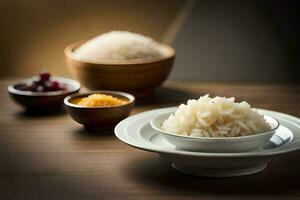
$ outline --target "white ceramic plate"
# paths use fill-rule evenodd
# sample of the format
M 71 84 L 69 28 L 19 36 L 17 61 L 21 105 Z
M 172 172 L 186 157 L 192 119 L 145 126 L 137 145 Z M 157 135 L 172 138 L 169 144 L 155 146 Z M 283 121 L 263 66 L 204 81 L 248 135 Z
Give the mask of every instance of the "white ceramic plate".
M 275 134 L 263 148 L 257 149 L 249 152 L 235 153 L 216 153 L 200 152 L 186 151 L 178 149 L 167 141 L 161 135 L 151 128 L 150 123 L 153 117 L 164 113 L 173 112 L 178 108 L 176 107 L 158 109 L 145 112 L 129 117 L 122 121 L 116 126 L 115 131 L 116 136 L 122 141 L 134 147 L 141 149 L 158 153 L 162 157 L 171 162 L 173 167 L 177 170 L 188 174 L 211 177 L 227 177 L 247 175 L 259 172 L 266 168 L 268 162 L 272 159 L 278 158 L 283 155 L 300 149 L 300 119 L 289 115 L 277 112 L 259 109 L 258 110 L 260 113 L 272 116 L 278 120 L 280 125 Z

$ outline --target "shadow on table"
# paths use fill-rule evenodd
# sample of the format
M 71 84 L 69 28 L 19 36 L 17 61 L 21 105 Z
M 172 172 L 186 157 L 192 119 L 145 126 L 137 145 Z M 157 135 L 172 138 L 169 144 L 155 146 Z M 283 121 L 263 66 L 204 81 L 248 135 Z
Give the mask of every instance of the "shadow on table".
M 285 164 L 289 161 L 287 160 L 282 165 L 279 161 L 273 164 L 271 163 L 266 170 L 260 173 L 249 176 L 230 178 L 207 178 L 188 175 L 176 171 L 170 166 L 172 165 L 157 156 L 146 159 L 132 160 L 128 162 L 124 172 L 129 178 L 137 184 L 146 185 L 152 189 L 150 190 L 159 190 L 160 193 L 165 194 L 172 193 L 173 195 L 180 194 L 202 194 L 211 195 L 215 196 L 234 195 L 277 195 L 289 193 L 294 190 L 298 190 L 299 186 L 298 181 L 300 177 L 295 170 L 289 170 L 293 166 Z
M 188 99 L 193 98 L 200 98 L 198 97 L 204 94 L 196 94 L 191 92 L 173 88 L 167 87 L 159 87 L 161 88 L 157 88 L 154 93 L 148 94 L 150 95 L 141 99 L 137 99 L 136 104 L 138 106 L 153 105 L 157 104 L 161 105 L 168 104 L 172 104 L 176 105 L 181 103 L 185 103 Z
M 71 140 L 70 144 L 72 149 L 79 150 L 94 150 L 101 151 L 101 150 L 109 148 L 109 145 L 113 145 L 115 137 L 114 134 L 113 130 L 109 129 L 104 130 L 96 132 L 91 132 L 82 127 L 83 128 L 75 129 L 70 132 L 71 136 Z
M 16 117 L 20 119 L 33 118 L 38 118 L 49 117 L 62 115 L 66 114 L 66 110 L 62 108 L 61 109 L 53 110 L 36 110 L 38 109 L 32 110 L 24 109 L 19 111 L 15 113 L 14 113 Z
M 94 138 L 98 138 L 105 137 L 114 136 L 114 127 L 107 128 L 101 129 L 87 129 L 83 127 L 82 128 L 76 129 L 73 132 L 75 137 L 79 139 L 81 138 L 84 139 L 90 138 L 90 139 Z

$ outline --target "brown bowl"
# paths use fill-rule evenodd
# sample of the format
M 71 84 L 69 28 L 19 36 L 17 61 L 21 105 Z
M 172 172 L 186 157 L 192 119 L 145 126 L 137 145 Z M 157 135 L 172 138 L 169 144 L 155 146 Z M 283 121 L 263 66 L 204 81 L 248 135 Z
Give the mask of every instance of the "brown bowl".
M 69 96 L 64 99 L 64 103 L 67 109 L 68 114 L 77 122 L 83 125 L 88 129 L 92 130 L 112 127 L 120 121 L 128 116 L 132 110 L 134 106 L 135 102 L 135 97 L 132 95 L 127 93 L 115 91 L 101 90 L 103 91 L 94 91 L 82 94 L 73 95 Z M 96 93 L 107 94 L 119 98 L 127 99 L 128 103 L 124 105 L 119 106 L 107 107 L 89 107 L 77 105 L 72 102 L 76 99 L 85 97 L 91 94 L 95 94 Z
M 12 84 L 8 85 L 7 89 L 10 95 L 15 102 L 20 105 L 27 109 L 27 111 L 32 111 L 36 113 L 50 113 L 58 111 L 61 107 L 63 103 L 64 98 L 69 95 L 76 93 L 80 90 L 80 83 L 74 80 L 69 79 L 65 78 L 56 77 L 52 77 L 52 81 L 53 80 L 57 81 L 66 85 L 67 89 L 58 91 L 48 92 L 36 92 L 17 90 L 16 86 L 23 83 L 31 83 L 33 78 L 19 80 Z
M 88 88 L 93 90 L 102 89 L 126 91 L 138 96 L 141 96 L 146 93 L 150 93 L 155 88 L 161 85 L 167 78 L 172 68 L 175 56 L 175 50 L 168 45 L 162 44 L 168 53 L 168 56 L 162 59 L 147 61 L 133 61 L 125 63 L 91 63 L 75 60 L 72 56 L 73 51 L 82 44 L 85 42 L 83 41 L 70 44 L 70 45 L 65 48 L 65 55 L 67 64 L 72 74 L 74 74 L 81 83 Z

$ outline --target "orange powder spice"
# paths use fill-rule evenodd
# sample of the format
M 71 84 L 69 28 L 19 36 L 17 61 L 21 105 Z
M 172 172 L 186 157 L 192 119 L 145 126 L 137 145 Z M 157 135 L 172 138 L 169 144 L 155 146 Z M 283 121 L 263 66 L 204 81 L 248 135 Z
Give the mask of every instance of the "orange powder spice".
M 118 106 L 123 105 L 128 103 L 128 101 L 117 98 L 110 95 L 100 94 L 93 94 L 86 97 L 82 98 L 75 102 L 78 105 L 90 107 L 107 107 Z

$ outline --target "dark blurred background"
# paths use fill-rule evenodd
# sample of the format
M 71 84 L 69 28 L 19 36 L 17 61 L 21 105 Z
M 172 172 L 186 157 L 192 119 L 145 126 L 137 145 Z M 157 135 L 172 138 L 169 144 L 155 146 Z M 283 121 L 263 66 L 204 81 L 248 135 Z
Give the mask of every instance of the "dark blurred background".
M 31 76 L 45 69 L 56 75 L 69 76 L 64 60 L 63 48 L 72 42 L 86 39 L 111 30 L 127 30 L 147 35 L 159 41 L 168 43 L 175 47 L 177 54 L 176 63 L 170 78 L 206 81 L 260 81 L 291 82 L 300 81 L 299 56 L 300 51 L 299 26 L 298 20 L 300 13 L 300 1 L 258 0 L 245 1 L 221 0 L 192 1 L 184 0 L 162 0 L 158 1 L 138 0 L 75 0 L 0 0 L 0 7 L 0 45 L 1 64 L 0 77 L 23 76 Z

